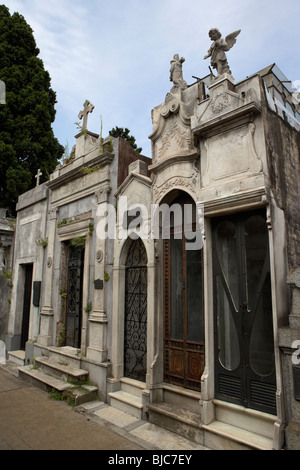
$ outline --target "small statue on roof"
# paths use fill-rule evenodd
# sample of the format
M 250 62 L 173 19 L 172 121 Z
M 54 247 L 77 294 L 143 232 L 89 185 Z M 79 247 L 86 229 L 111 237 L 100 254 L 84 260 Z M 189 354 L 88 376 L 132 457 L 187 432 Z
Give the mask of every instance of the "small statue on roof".
M 182 65 L 185 61 L 185 58 L 181 57 L 180 59 L 178 54 L 175 54 L 172 59 L 170 63 L 171 63 L 170 74 L 170 81 L 172 81 L 174 85 L 174 87 L 183 90 L 187 88 L 187 84 L 185 80 L 183 78 Z
M 240 34 L 241 30 L 238 30 L 226 36 L 224 40 L 220 32 L 217 28 L 212 28 L 209 32 L 209 37 L 213 42 L 209 50 L 208 49 L 208 54 L 204 56 L 204 60 L 211 56 L 211 63 L 212 67 L 216 69 L 219 76 L 225 73 L 231 74 L 227 60 L 225 52 L 230 50 L 236 42 L 236 37 Z

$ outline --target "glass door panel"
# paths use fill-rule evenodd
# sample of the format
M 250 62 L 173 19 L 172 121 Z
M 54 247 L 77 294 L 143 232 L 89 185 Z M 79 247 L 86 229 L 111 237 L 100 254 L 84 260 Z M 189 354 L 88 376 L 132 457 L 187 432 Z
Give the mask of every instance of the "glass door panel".
M 274 354 L 271 287 L 268 242 L 268 233 L 264 211 L 254 211 L 248 213 L 231 215 L 214 220 L 213 226 L 214 292 L 215 332 L 215 373 L 216 397 L 220 399 L 255 409 L 276 414 L 276 384 Z

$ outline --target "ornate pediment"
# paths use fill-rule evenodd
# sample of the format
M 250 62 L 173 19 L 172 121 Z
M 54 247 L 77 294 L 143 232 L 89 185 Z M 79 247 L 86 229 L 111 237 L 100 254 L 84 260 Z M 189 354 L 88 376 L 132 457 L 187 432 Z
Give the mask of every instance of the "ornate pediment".
M 195 152 L 193 144 L 191 129 L 191 119 L 185 108 L 184 104 L 181 100 L 181 93 L 176 94 L 168 93 L 166 97 L 165 102 L 156 109 L 154 119 L 153 118 L 155 130 L 149 137 L 152 141 L 153 145 L 153 163 L 156 164 L 168 158 L 184 154 L 188 155 Z

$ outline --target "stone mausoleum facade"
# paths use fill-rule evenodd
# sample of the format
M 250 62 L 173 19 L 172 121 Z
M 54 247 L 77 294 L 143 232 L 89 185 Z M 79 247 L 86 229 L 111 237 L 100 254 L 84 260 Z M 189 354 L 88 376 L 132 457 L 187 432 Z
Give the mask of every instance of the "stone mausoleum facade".
M 275 64 L 237 83 L 221 57 L 222 69 L 188 86 L 182 77 L 182 60 L 175 54 L 171 69 L 172 87 L 161 104 L 152 110 L 152 159 L 140 156 L 122 139 L 107 139 L 102 146 L 99 136 L 85 129 L 77 136 L 74 158 L 68 163 L 58 167 L 47 182 L 20 196 L 17 207 L 11 303 L 6 342 L 10 358 L 22 356 L 19 373 L 28 379 L 50 385 L 54 370 L 67 374 L 67 369 L 87 372 L 99 398 L 113 406 L 167 428 L 211 449 L 300 449 L 300 350 L 299 141 L 300 121 L 297 106 L 285 77 Z M 32 368 L 32 357 L 39 368 Z

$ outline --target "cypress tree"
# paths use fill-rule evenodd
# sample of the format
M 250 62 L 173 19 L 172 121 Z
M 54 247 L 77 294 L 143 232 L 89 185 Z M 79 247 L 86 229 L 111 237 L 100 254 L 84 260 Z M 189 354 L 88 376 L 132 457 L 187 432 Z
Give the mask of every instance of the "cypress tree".
M 43 62 L 38 56 L 40 51 L 37 47 L 32 30 L 22 15 L 15 13 L 11 15 L 8 8 L 4 5 L 0 5 L 0 79 L 5 85 L 5 102 L 1 101 L 0 108 L 0 206 L 9 209 L 10 215 L 14 215 L 16 203 L 19 195 L 35 186 L 37 170 L 41 169 L 43 175 L 40 182 L 46 181 L 56 166 L 63 153 L 63 148 L 54 136 L 52 127 L 55 117 L 56 94 L 51 88 L 51 80 L 49 74 L 44 68 Z

